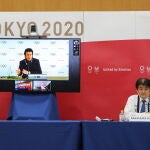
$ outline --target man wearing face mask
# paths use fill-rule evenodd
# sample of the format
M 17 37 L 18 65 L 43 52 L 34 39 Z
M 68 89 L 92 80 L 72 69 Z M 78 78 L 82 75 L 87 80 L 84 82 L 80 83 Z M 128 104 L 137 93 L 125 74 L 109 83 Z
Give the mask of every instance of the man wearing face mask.
M 16 71 L 18 76 L 22 76 L 23 79 L 28 78 L 28 75 L 31 74 L 42 74 L 42 72 L 39 60 L 35 58 L 33 58 L 33 50 L 30 48 L 26 48 L 28 49 L 25 49 L 24 53 L 25 59 L 21 60 L 19 64 L 19 67 Z

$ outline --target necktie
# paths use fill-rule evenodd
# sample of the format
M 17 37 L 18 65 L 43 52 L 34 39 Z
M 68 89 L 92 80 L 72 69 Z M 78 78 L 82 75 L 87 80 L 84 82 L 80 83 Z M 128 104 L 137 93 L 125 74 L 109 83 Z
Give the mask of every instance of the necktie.
M 145 100 L 142 100 L 141 113 L 144 112 L 145 112 Z

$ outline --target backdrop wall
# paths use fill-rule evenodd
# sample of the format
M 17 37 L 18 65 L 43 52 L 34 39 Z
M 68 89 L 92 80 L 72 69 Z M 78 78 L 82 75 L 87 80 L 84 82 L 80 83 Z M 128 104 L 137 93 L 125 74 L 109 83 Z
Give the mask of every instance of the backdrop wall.
M 0 13 L 1 17 L 0 28 L 0 36 L 2 37 L 19 37 L 20 32 L 19 28 L 14 30 L 15 27 L 14 22 L 10 30 L 6 28 L 10 25 L 12 21 L 18 18 L 16 11 L 36 11 L 36 16 L 42 13 L 37 11 L 82 11 L 74 14 L 77 17 L 72 17 L 72 12 L 65 15 L 58 15 L 61 18 L 57 19 L 57 13 L 58 12 L 49 12 L 48 18 L 55 18 L 62 23 L 69 20 L 72 24 L 76 21 L 81 21 L 84 25 L 84 33 L 80 36 L 73 34 L 74 37 L 81 37 L 82 41 L 81 62 L 81 93 L 57 93 L 59 109 L 61 114 L 61 119 L 95 119 L 95 115 L 99 115 L 100 117 L 118 119 L 118 114 L 125 104 L 127 97 L 131 94 L 135 93 L 134 84 L 136 78 L 144 76 L 149 77 L 149 64 L 147 55 L 149 48 L 149 40 L 150 35 L 149 28 L 150 13 L 145 11 L 143 12 L 136 12 L 139 10 L 150 10 L 150 2 L 147 0 L 127 0 L 123 1 L 117 0 L 110 0 L 106 1 L 100 0 L 95 0 L 94 3 L 89 0 L 75 0 L 71 1 L 67 0 L 62 1 L 54 0 L 50 1 L 48 0 L 40 1 L 32 0 L 33 1 L 25 0 L 22 1 L 18 0 L 8 0 L 4 1 L 1 1 L 0 10 L 6 12 L 6 14 Z M 4 93 L 0 92 L 0 119 L 6 119 L 9 108 L 11 93 L 6 92 Z M 38 20 L 42 22 L 46 16 L 40 18 L 37 18 L 32 15 L 24 14 L 26 15 L 17 21 L 34 21 Z M 132 10 L 131 12 L 111 12 L 111 10 L 115 11 Z M 38 21 L 39 33 L 43 31 L 39 22 Z M 96 10 L 99 12 L 84 12 L 91 10 Z M 11 31 L 11 29 L 16 34 L 12 36 Z M 26 33 L 28 28 L 24 29 L 24 33 Z M 109 12 L 100 12 L 103 11 L 109 10 Z M 7 14 L 11 11 L 8 18 Z M 146 58 L 143 63 L 143 58 Z M 71 29 L 74 31 L 75 27 Z M 63 35 L 59 36 L 63 38 Z M 7 20 L 8 24 L 6 25 Z

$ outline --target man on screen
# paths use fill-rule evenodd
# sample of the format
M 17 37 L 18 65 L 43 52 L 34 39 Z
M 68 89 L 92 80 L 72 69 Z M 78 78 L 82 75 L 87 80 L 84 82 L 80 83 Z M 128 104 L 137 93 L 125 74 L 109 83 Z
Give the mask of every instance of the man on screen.
M 25 49 L 24 53 L 25 59 L 21 60 L 19 64 L 19 67 L 16 71 L 18 75 L 18 76 L 22 76 L 22 78 L 28 78 L 28 75 L 31 74 L 42 74 L 42 72 L 39 60 L 35 58 L 33 58 L 33 50 L 30 48 L 26 48 L 28 49 Z

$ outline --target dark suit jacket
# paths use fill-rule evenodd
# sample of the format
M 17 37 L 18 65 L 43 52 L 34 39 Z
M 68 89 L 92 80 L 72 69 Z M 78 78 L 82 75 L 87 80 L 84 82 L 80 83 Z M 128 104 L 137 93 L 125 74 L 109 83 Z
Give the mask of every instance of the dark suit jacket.
M 30 72 L 30 74 L 42 74 L 42 72 L 39 60 L 35 58 L 32 58 L 32 61 L 28 61 L 25 59 L 20 61 L 19 67 L 21 71 L 21 74 L 19 76 L 23 75 L 22 76 L 22 78 L 26 78 L 29 76 L 22 73 L 23 68 L 24 69 Z

